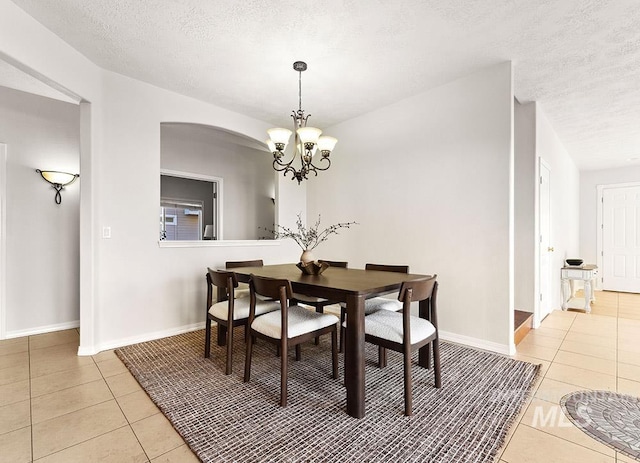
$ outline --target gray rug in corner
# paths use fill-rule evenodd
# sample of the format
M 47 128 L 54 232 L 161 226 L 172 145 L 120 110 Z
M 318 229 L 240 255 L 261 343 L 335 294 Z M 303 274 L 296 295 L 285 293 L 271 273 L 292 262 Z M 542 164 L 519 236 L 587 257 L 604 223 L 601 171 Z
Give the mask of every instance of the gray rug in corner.
M 401 354 L 388 352 L 388 366 L 384 369 L 377 368 L 377 347 L 367 345 L 366 384 L 367 398 L 365 419 L 353 419 L 346 414 L 346 392 L 341 379 L 331 380 L 330 337 L 326 335 L 318 347 L 311 343 L 302 346 L 302 361 L 290 361 L 288 408 L 279 407 L 279 362 L 273 346 L 259 340 L 255 347 L 251 382 L 243 384 L 244 348 L 242 332 L 239 328 L 236 337 L 233 375 L 224 376 L 224 350 L 213 341 L 210 359 L 203 359 L 204 331 L 198 331 L 118 349 L 117 353 L 141 385 L 203 462 L 350 462 L 356 461 L 477 462 L 492 462 L 503 442 L 510 425 L 518 414 L 538 373 L 539 366 L 447 343 L 442 343 L 443 388 L 433 388 L 433 371 L 419 368 L 414 357 L 414 417 L 403 416 L 403 371 Z M 340 375 L 344 374 L 340 355 Z
M 565 413 L 574 424 L 595 439 L 619 452 L 640 461 L 640 398 L 609 391 L 598 390 L 594 391 L 580 391 L 569 394 L 563 397 L 560 403 Z

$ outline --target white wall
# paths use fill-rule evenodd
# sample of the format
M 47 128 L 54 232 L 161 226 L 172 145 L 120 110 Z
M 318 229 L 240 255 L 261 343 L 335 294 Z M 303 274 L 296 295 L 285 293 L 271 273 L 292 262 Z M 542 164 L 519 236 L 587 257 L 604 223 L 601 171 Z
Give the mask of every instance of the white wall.
M 555 249 L 552 260 L 552 299 L 554 309 L 559 309 L 562 302 L 560 278 L 560 269 L 564 264 L 564 259 L 574 257 L 578 254 L 579 242 L 579 191 L 580 173 L 547 118 L 540 104 L 536 102 L 536 149 L 538 157 L 542 159 L 551 167 L 551 244 Z
M 79 316 L 79 180 L 62 191 L 62 203 L 58 205 L 54 202 L 55 191 L 34 169 L 54 170 L 79 173 L 79 106 L 0 87 L 0 141 L 7 144 L 6 227 L 6 270 L 6 337 L 12 337 L 78 326 Z
M 504 63 L 325 130 L 340 140 L 332 156 L 332 168 L 308 182 L 308 217 L 321 213 L 324 224 L 356 220 L 360 225 L 345 231 L 319 247 L 316 256 L 329 259 L 348 260 L 351 267 L 361 267 L 367 262 L 410 265 L 411 272 L 428 274 L 437 273 L 439 277 L 439 317 L 441 330 L 468 342 L 507 352 L 510 342 L 510 314 L 513 309 L 513 291 L 510 274 L 513 221 L 510 212 L 513 195 L 511 180 L 513 165 L 512 126 L 513 99 L 510 63 Z
M 640 166 L 636 165 L 631 165 L 627 167 L 613 169 L 590 171 L 582 171 L 580 177 L 580 250 L 579 257 L 589 263 L 597 263 L 597 186 L 625 183 L 640 182 Z
M 159 248 L 157 228 L 157 210 L 159 191 L 161 123 L 169 121 L 198 123 L 225 128 L 257 138 L 266 132 L 267 124 L 106 71 L 104 77 L 104 133 L 103 152 L 110 154 L 100 160 L 100 196 L 109 199 L 100 202 L 99 224 L 112 228 L 112 239 L 98 241 L 99 297 L 97 304 L 97 344 L 102 348 L 191 328 L 204 322 L 206 290 L 204 276 L 207 267 L 223 267 L 225 261 L 262 257 L 266 263 L 277 263 L 295 260 L 298 252 L 290 243 L 255 242 L 223 247 L 217 243 L 203 242 L 204 247 L 190 248 Z M 136 208 L 122 207 L 135 199 Z M 117 177 L 119 182 L 107 181 Z
M 516 101 L 514 105 L 515 163 L 515 182 L 514 186 L 515 202 L 515 250 L 514 257 L 515 279 L 515 308 L 523 311 L 534 312 L 536 302 L 535 279 L 535 237 L 537 236 L 535 219 L 536 189 L 536 168 L 537 162 L 535 141 L 536 135 L 536 118 L 535 103 L 521 104 Z

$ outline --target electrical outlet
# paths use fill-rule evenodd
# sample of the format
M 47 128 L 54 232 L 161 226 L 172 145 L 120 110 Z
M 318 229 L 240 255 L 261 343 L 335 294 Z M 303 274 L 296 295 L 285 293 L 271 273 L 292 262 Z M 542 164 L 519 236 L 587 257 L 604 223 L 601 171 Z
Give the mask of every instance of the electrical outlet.
M 111 237 L 111 227 L 107 226 L 104 226 L 102 232 L 102 238 L 105 239 L 110 239 Z

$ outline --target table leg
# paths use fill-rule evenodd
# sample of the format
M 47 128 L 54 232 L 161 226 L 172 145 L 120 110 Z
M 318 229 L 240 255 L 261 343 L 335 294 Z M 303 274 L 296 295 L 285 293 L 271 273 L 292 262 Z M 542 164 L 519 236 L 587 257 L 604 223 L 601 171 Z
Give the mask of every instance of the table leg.
M 590 303 L 592 294 L 591 281 L 590 279 L 586 279 L 585 281 L 584 279 L 584 286 L 585 310 L 588 314 L 591 310 Z
M 347 298 L 347 321 L 345 345 L 345 351 L 344 374 L 347 396 L 347 413 L 351 416 L 357 418 L 363 418 L 365 415 L 365 352 L 364 329 L 364 296 L 349 295 Z
M 567 303 L 569 299 L 568 292 L 568 280 L 563 278 L 562 280 L 561 278 L 561 287 L 563 300 L 562 301 L 562 310 L 565 311 L 567 310 Z

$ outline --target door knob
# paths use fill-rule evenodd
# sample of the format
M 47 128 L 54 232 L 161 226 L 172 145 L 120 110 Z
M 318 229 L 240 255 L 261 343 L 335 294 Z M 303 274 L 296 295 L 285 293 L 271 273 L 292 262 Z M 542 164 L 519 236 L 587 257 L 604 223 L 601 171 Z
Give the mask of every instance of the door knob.
M 554 247 L 548 247 L 548 252 L 554 252 Z

